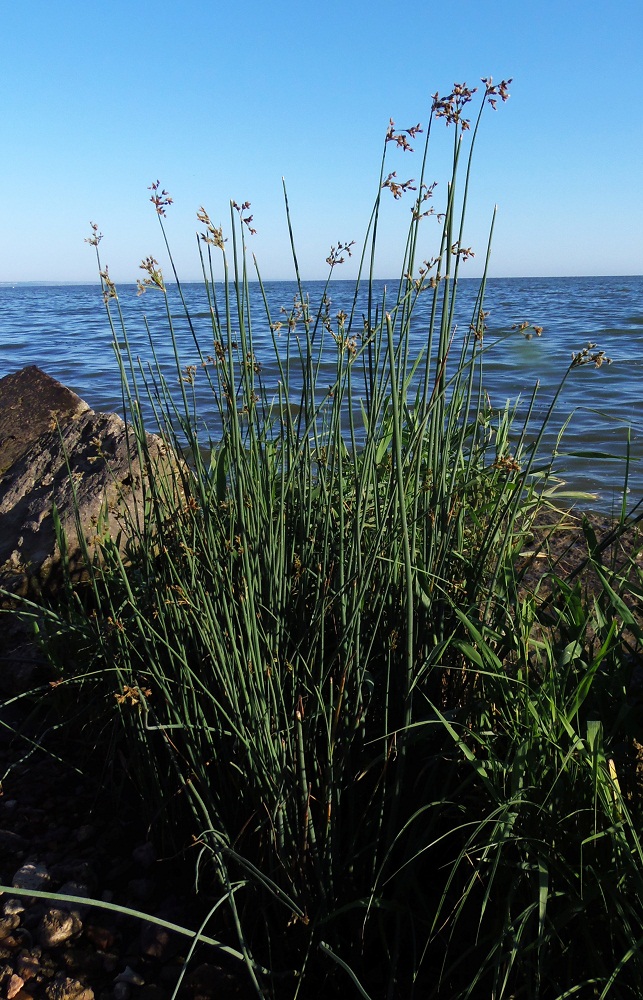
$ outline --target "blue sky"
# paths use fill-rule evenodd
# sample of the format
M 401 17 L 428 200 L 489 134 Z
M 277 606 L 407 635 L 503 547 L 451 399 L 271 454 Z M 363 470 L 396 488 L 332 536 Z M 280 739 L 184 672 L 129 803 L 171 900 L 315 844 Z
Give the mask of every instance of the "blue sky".
M 150 254 L 166 262 L 147 186 L 158 178 L 174 199 L 166 224 L 182 277 L 198 278 L 195 212 L 203 203 L 214 221 L 229 229 L 229 199 L 251 202 L 257 234 L 251 243 L 265 278 L 292 277 L 281 185 L 286 178 L 301 269 L 306 278 L 322 277 L 331 243 L 362 239 L 376 192 L 381 146 L 390 116 L 401 128 L 427 121 L 433 92 L 448 93 L 455 81 L 479 86 L 480 77 L 513 78 L 509 103 L 486 115 L 477 151 L 466 242 L 478 251 L 462 273 L 478 275 L 493 205 L 498 204 L 491 273 L 498 276 L 643 273 L 643 99 L 640 81 L 643 22 L 643 2 L 511 1 L 496 6 L 465 0 L 454 4 L 406 6 L 378 0 L 271 1 L 158 0 L 154 5 L 133 0 L 0 1 L 0 125 L 4 198 L 0 215 L 0 281 L 40 280 L 83 281 L 96 279 L 95 259 L 84 240 L 94 219 L 104 234 L 101 253 L 117 283 L 137 279 L 139 261 Z M 395 277 L 410 203 L 388 201 L 384 213 L 378 277 Z M 437 180 L 436 204 L 446 196 L 446 165 L 451 136 L 442 125 L 435 133 L 428 180 Z M 404 179 L 418 175 L 419 155 L 396 153 L 389 167 Z M 352 277 L 353 260 L 337 276 Z

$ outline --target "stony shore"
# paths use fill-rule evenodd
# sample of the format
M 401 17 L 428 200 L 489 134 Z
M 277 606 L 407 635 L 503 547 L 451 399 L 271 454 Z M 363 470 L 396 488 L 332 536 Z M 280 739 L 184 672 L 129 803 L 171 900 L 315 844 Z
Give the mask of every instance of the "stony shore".
M 9 1000 L 169 1000 L 182 976 L 178 997 L 182 1000 L 219 1000 L 249 996 L 242 970 L 214 948 L 199 944 L 187 968 L 185 963 L 192 940 L 153 923 L 92 906 L 92 899 L 117 904 L 195 930 L 207 901 L 192 892 L 193 869 L 185 858 L 163 857 L 143 826 L 135 801 L 124 792 L 115 801 L 114 790 L 107 788 L 97 758 L 82 772 L 74 764 L 74 748 L 63 735 L 58 756 L 38 749 L 21 763 L 16 763 L 31 749 L 28 742 L 29 723 L 23 720 L 17 737 L 5 726 L 0 727 L 0 772 L 3 776 L 0 797 L 0 884 L 78 897 L 78 902 L 63 902 L 8 893 L 0 894 L 0 995 Z

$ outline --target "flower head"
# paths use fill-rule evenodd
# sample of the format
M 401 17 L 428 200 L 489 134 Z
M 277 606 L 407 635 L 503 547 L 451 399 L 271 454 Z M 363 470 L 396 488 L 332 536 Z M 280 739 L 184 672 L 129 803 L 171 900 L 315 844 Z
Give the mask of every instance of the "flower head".
M 166 207 L 173 203 L 173 199 L 170 197 L 168 192 L 164 189 L 159 192 L 160 185 L 160 181 L 155 181 L 147 189 L 153 191 L 150 200 L 154 205 L 158 215 L 161 216 L 166 216 Z

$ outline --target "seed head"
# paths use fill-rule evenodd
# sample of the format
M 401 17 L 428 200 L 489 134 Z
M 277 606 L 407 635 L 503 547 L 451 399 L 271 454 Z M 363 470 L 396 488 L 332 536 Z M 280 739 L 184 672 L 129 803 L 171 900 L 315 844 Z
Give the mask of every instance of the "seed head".
M 173 203 L 173 199 L 169 197 L 169 193 L 164 189 L 159 192 L 160 181 L 155 181 L 147 189 L 153 191 L 150 200 L 154 205 L 158 215 L 162 217 L 166 215 L 166 207 Z
M 250 201 L 245 201 L 240 205 L 233 201 L 232 206 L 238 213 L 242 223 L 247 227 L 250 234 L 255 236 L 257 230 L 251 226 L 253 219 L 253 215 L 248 215 L 244 217 L 243 213 L 247 211 L 250 207 Z
M 415 191 L 416 189 L 412 178 L 404 182 L 398 182 L 393 179 L 396 178 L 396 171 L 390 173 L 383 183 L 381 188 L 388 188 L 391 192 L 395 200 L 399 200 L 406 191 Z
M 95 247 L 97 247 L 104 235 L 98 231 L 98 226 L 95 222 L 90 222 L 92 233 L 89 237 L 85 239 L 85 242 Z
M 207 231 L 200 234 L 201 241 L 214 246 L 223 251 L 226 240 L 222 237 L 222 227 L 218 227 L 214 226 L 202 205 L 200 209 L 197 213 L 197 219 L 205 225 Z
M 432 112 L 438 117 L 445 118 L 447 126 L 451 124 L 458 126 L 464 131 L 470 129 L 470 120 L 463 117 L 462 111 L 472 99 L 478 88 L 469 88 L 464 84 L 454 83 L 452 92 L 447 97 L 441 98 L 437 92 L 433 97 Z
M 466 248 L 460 246 L 459 242 L 455 242 L 450 248 L 453 255 L 461 257 L 461 259 L 465 261 L 475 256 L 475 252 L 473 251 L 471 247 Z
M 408 129 L 405 129 L 398 133 L 395 132 L 395 122 L 390 118 L 386 136 L 386 142 L 395 142 L 398 147 L 405 151 L 413 151 L 413 147 L 408 142 L 407 136 L 414 138 L 423 131 L 421 127 L 420 123 Z
M 148 278 L 137 281 L 137 294 L 140 295 L 144 293 L 148 287 L 156 287 L 165 292 L 164 280 L 157 261 L 150 256 L 143 260 L 139 266 L 141 269 L 147 272 Z
M 344 263 L 346 258 L 342 255 L 345 253 L 350 257 L 352 256 L 352 251 L 351 249 L 354 245 L 355 241 L 351 241 L 347 243 L 338 242 L 337 246 L 332 246 L 329 255 L 326 259 L 326 261 L 332 269 L 337 265 Z
M 491 77 L 481 79 L 485 87 L 485 96 L 491 106 L 495 111 L 497 108 L 497 98 L 500 97 L 504 104 L 509 99 L 510 95 L 508 91 L 508 87 L 512 82 L 512 78 L 506 80 L 502 80 L 500 84 L 494 86 Z
M 569 368 L 573 368 L 590 364 L 594 364 L 596 368 L 600 368 L 604 363 L 608 364 L 612 364 L 612 359 L 607 356 L 603 350 L 594 350 L 598 346 L 594 343 L 588 342 L 586 347 L 578 352 L 572 352 L 572 360 Z
M 117 298 L 117 293 L 115 284 L 109 275 L 108 268 L 106 265 L 99 273 L 101 279 L 103 295 L 103 299 L 106 305 L 111 298 Z

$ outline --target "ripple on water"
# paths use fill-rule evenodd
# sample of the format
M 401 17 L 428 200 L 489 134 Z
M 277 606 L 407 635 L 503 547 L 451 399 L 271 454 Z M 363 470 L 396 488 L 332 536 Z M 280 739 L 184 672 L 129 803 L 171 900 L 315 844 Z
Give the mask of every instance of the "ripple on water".
M 484 382 L 495 408 L 502 410 L 506 399 L 523 396 L 518 421 L 522 418 L 536 382 L 540 382 L 530 433 L 533 438 L 572 356 L 590 339 L 614 359 L 611 367 L 573 371 L 567 380 L 553 422 L 544 440 L 543 455 L 556 444 L 556 435 L 565 418 L 574 411 L 560 451 L 596 451 L 620 456 L 619 461 L 571 459 L 563 474 L 571 487 L 578 482 L 602 493 L 607 504 L 622 484 L 628 427 L 630 423 L 632 500 L 643 495 L 643 406 L 641 389 L 643 369 L 643 277 L 489 279 L 484 309 L 489 311 L 486 345 L 496 338 L 507 338 L 487 352 Z M 0 287 L 0 375 L 34 363 L 78 392 L 94 409 L 121 409 L 120 381 L 111 346 L 112 335 L 97 285 Z M 145 362 L 153 360 L 144 318 L 148 320 L 157 353 L 170 387 L 178 385 L 163 297 L 136 297 L 136 286 L 122 286 L 119 295 L 132 354 Z M 255 283 L 250 286 L 255 353 L 263 366 L 262 378 L 270 397 L 276 392 L 279 375 L 272 357 L 272 336 L 268 328 L 261 291 Z M 212 350 L 211 315 L 203 286 L 187 284 L 183 287 L 204 355 Z M 195 346 L 177 294 L 170 288 L 170 303 L 182 364 L 195 363 Z M 478 288 L 478 281 L 465 279 L 458 283 L 457 339 L 468 327 Z M 278 318 L 282 306 L 290 311 L 297 284 L 270 282 L 265 285 L 271 314 Z M 332 284 L 332 314 L 352 309 L 353 283 L 338 281 Z M 431 298 L 419 298 L 413 328 L 418 348 L 426 342 Z M 526 320 L 544 327 L 542 337 L 528 341 L 511 327 Z M 336 354 L 328 350 L 319 376 L 323 388 L 333 380 Z M 212 419 L 216 409 L 206 391 L 199 393 L 206 419 Z M 324 284 L 311 282 L 306 285 L 314 309 Z M 367 310 L 365 288 L 356 310 L 358 327 Z M 277 344 L 284 359 L 288 343 L 284 330 Z M 120 349 L 125 349 L 122 331 L 114 316 Z M 291 358 L 296 369 L 297 345 L 291 340 Z M 293 399 L 301 381 L 294 372 Z

